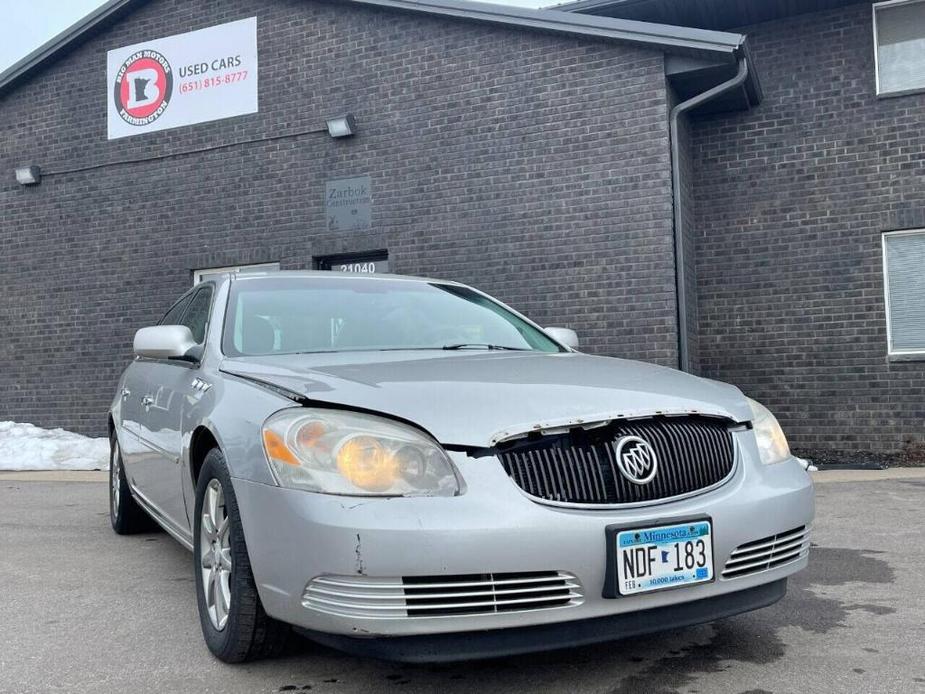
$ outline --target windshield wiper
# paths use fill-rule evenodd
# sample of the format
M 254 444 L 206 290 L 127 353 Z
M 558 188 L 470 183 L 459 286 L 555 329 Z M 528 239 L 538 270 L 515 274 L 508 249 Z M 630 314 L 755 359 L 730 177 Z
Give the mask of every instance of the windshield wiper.
M 529 351 L 527 349 L 508 346 L 483 343 L 461 343 L 445 345 L 441 349 L 448 350 L 476 349 L 495 350 L 518 351 Z

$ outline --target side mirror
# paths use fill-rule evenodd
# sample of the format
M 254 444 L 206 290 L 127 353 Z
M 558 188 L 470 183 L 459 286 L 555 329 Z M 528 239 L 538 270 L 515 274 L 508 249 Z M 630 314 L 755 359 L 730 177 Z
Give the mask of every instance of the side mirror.
M 185 326 L 173 325 L 158 326 L 143 328 L 137 331 L 134 338 L 133 349 L 137 356 L 158 359 L 184 359 L 193 348 L 198 347 L 189 328 Z
M 579 339 L 577 333 L 571 329 L 559 327 L 548 327 L 544 330 L 550 337 L 572 349 L 578 349 L 579 345 Z

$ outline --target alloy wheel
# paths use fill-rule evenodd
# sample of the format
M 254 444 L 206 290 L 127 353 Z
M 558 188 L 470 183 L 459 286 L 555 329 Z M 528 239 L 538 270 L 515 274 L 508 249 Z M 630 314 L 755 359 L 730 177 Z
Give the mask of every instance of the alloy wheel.
M 115 442 L 112 449 L 111 462 L 111 497 L 113 517 L 117 516 L 119 511 L 121 488 L 121 460 L 119 444 Z
M 202 574 L 202 587 L 208 614 L 214 628 L 219 631 L 223 630 L 227 624 L 231 603 L 230 579 L 232 567 L 232 560 L 229 529 L 230 525 L 221 484 L 217 479 L 211 479 L 206 489 L 202 507 L 200 530 L 200 562 Z

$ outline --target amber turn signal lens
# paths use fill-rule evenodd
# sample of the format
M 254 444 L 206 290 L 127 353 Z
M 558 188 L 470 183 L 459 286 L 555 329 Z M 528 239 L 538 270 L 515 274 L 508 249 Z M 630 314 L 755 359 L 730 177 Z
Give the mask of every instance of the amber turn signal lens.
M 371 492 L 380 492 L 389 489 L 398 478 L 398 465 L 393 455 L 376 438 L 365 436 L 359 436 L 349 440 L 341 446 L 336 459 L 338 471 L 355 486 Z
M 276 432 L 265 429 L 263 433 L 264 444 L 268 457 L 273 460 L 296 466 L 301 464 L 289 449 L 281 437 Z

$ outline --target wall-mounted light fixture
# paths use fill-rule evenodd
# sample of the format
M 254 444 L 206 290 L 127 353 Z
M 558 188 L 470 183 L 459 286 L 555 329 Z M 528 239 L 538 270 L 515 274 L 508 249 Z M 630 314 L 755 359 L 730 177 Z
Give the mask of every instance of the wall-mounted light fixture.
M 38 184 L 41 180 L 41 170 L 39 166 L 29 166 L 19 167 L 15 169 L 16 181 L 22 185 L 31 185 Z
M 347 114 L 329 119 L 326 122 L 329 135 L 333 138 L 341 138 L 355 135 L 357 131 L 356 120 L 353 114 Z

